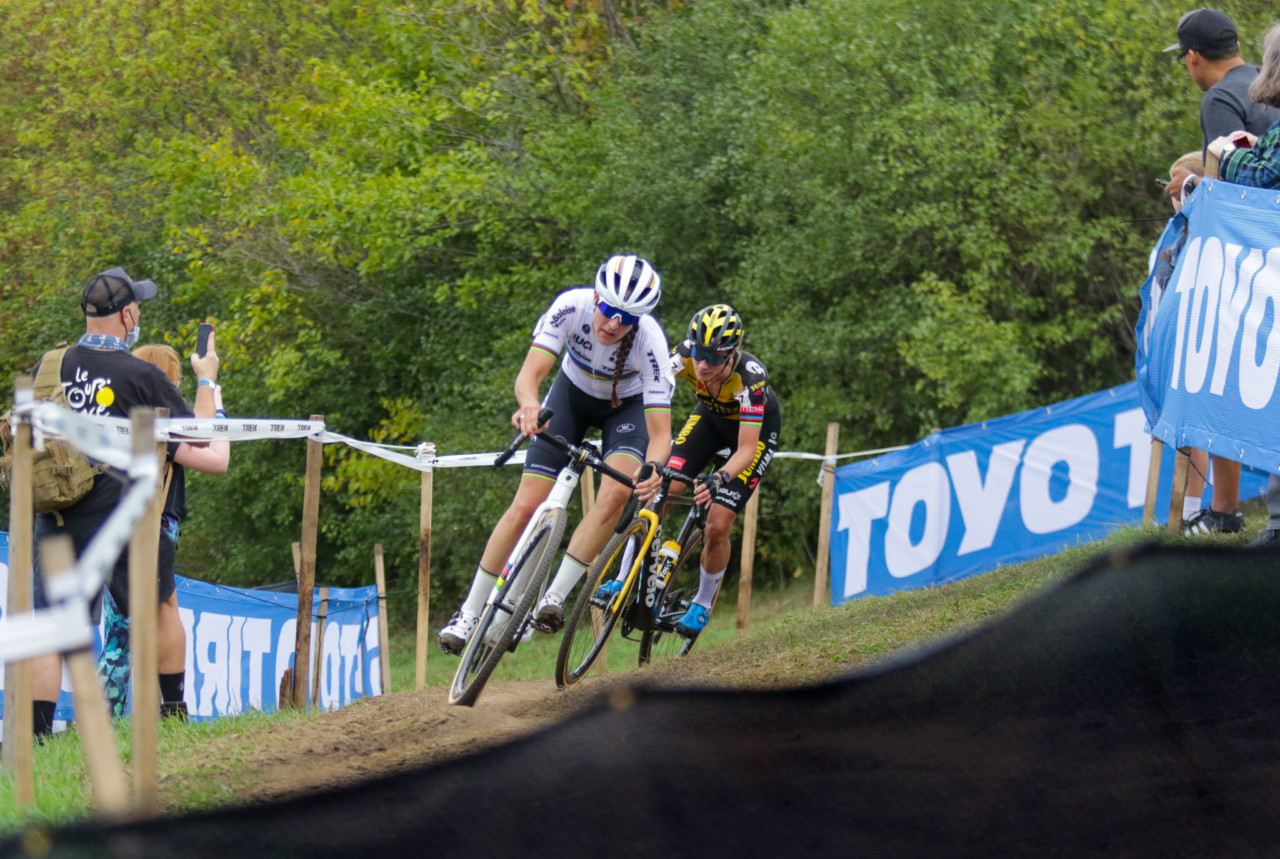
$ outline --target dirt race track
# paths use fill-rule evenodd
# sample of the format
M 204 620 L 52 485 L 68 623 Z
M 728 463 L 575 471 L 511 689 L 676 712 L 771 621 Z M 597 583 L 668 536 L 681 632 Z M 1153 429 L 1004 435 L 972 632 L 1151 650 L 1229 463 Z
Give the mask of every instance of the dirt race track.
M 690 685 L 701 681 L 692 664 L 673 663 L 640 671 L 629 671 L 602 678 L 589 678 L 569 690 L 558 690 L 553 680 L 490 681 L 475 707 L 449 706 L 444 686 L 368 699 L 341 710 L 298 721 L 292 720 L 267 730 L 265 740 L 247 750 L 242 737 L 230 736 L 211 740 L 200 772 L 169 775 L 161 781 L 161 802 L 168 788 L 176 793 L 190 780 L 223 784 L 232 792 L 227 801 L 236 804 L 263 802 L 365 780 L 458 757 L 517 738 L 568 717 L 642 682 L 646 687 Z

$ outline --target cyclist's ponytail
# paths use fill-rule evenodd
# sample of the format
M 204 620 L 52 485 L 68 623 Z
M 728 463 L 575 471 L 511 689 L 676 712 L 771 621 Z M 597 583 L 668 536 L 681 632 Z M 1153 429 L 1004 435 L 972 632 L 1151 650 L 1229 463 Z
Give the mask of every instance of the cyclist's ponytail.
M 612 382 L 611 405 L 615 408 L 621 404 L 617 391 L 618 384 L 625 369 L 625 365 L 638 331 L 639 326 L 635 325 L 620 341 L 615 361 L 615 369 Z

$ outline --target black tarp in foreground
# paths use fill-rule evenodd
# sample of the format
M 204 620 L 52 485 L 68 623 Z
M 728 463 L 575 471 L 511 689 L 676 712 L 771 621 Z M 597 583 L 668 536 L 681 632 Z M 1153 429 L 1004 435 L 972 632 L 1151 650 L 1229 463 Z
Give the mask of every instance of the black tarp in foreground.
M 822 687 L 767 693 L 700 691 L 638 693 L 627 703 L 603 706 L 524 740 L 465 759 L 294 801 L 116 827 L 79 826 L 50 832 L 53 856 L 215 857 L 442 856 L 903 856 L 1244 856 L 1280 854 L 1280 553 L 1137 549 L 1108 557 L 974 633 Z

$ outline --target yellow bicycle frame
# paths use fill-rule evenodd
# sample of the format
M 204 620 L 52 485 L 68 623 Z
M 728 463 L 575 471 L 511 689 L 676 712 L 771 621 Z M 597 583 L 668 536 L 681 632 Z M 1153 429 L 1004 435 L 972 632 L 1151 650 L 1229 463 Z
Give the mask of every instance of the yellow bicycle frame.
M 632 591 L 638 571 L 643 570 L 650 546 L 658 530 L 659 519 L 656 513 L 646 508 L 638 511 L 637 517 L 646 521 L 648 526 L 644 540 L 629 571 L 623 586 L 610 602 L 607 611 L 612 614 L 620 610 L 623 596 L 629 597 Z M 619 544 L 617 551 L 621 552 L 625 549 L 625 544 Z

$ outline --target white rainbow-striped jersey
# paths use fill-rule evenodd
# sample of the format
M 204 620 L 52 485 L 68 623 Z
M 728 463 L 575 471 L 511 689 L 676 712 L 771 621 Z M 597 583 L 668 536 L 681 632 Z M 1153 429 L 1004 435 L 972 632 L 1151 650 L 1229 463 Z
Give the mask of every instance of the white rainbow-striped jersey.
M 557 356 L 564 352 L 561 370 L 579 389 L 599 399 L 610 401 L 619 343 L 604 347 L 595 339 L 592 323 L 595 306 L 595 290 L 591 286 L 566 290 L 558 296 L 535 325 L 532 348 Z M 651 314 L 640 318 L 636 337 L 628 356 L 617 390 L 619 397 L 624 398 L 643 393 L 645 408 L 670 407 L 674 381 L 670 373 L 667 338 L 660 324 Z

